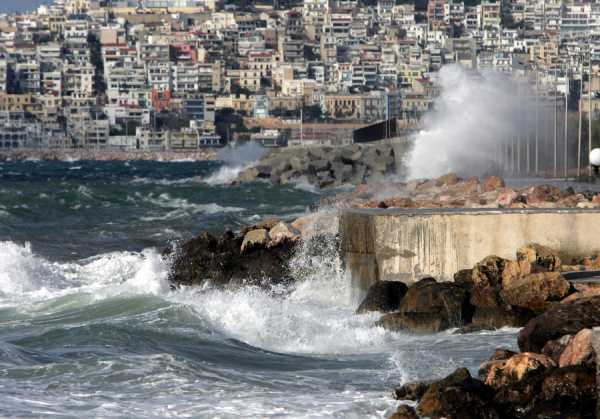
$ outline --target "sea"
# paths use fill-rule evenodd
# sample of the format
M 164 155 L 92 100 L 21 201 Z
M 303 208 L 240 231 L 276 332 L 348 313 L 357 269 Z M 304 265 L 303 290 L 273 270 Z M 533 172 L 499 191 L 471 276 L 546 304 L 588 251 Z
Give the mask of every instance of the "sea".
M 473 374 L 496 347 L 516 347 L 516 329 L 460 335 L 449 332 L 423 336 L 389 332 L 375 325 L 379 314 L 355 315 L 358 301 L 337 254 L 300 250 L 293 260 L 294 269 L 310 266 L 296 283 L 282 290 L 247 287 L 226 290 L 207 287 L 172 289 L 168 283 L 169 261 L 160 256 L 163 250 L 207 229 L 218 234 L 225 229 L 235 230 L 268 216 L 291 220 L 306 213 L 323 195 L 305 183 L 277 186 L 261 182 L 228 187 L 241 168 L 226 162 L 171 162 L 9 161 L 0 163 L 0 417 L 107 418 L 384 418 L 392 414 L 399 404 L 391 397 L 394 387 L 410 381 L 443 377 L 458 367 L 467 366 Z

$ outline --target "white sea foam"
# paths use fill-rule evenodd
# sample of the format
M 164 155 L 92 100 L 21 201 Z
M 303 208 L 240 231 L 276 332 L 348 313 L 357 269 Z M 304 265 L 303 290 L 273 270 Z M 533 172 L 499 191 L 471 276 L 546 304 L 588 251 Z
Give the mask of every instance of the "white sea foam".
M 247 349 L 236 346 L 236 368 L 232 368 L 225 354 L 221 365 L 213 350 L 205 362 L 188 362 L 187 357 L 163 353 L 127 352 L 117 355 L 42 366 L 34 373 L 40 385 L 23 387 L 18 379 L 11 378 L 7 381 L 19 399 L 6 398 L 12 411 L 63 414 L 75 404 L 93 410 L 94 415 L 107 416 L 123 415 L 131 417 L 192 416 L 199 411 L 210 417 L 388 417 L 397 405 L 390 395 L 390 387 L 409 380 L 443 375 L 466 362 L 473 367 L 497 345 L 506 345 L 514 340 L 514 329 L 478 335 L 453 335 L 449 333 L 427 336 L 409 336 L 388 332 L 374 325 L 377 314 L 355 315 L 356 299 L 338 258 L 332 256 L 333 243 L 317 249 L 305 245 L 295 258 L 292 268 L 300 281 L 290 293 L 283 289 L 267 290 L 249 287 L 235 290 L 199 289 L 186 288 L 171 292 L 166 282 L 167 266 L 156 251 L 108 253 L 71 263 L 54 263 L 35 255 L 30 246 L 0 241 L 0 307 L 10 306 L 28 314 L 45 316 L 56 310 L 64 310 L 57 319 L 73 310 L 111 297 L 149 295 L 159 296 L 184 310 L 192 324 L 210 327 L 211 338 L 227 342 L 232 338 L 258 348 L 304 356 L 293 359 L 260 351 L 248 350 L 248 369 L 242 356 Z M 158 312 L 146 312 L 131 318 L 114 319 L 94 318 L 93 322 L 132 322 L 136 330 L 146 328 L 160 332 Z M 198 330 L 172 328 L 169 337 L 181 332 L 183 353 L 202 357 L 203 350 L 185 346 Z M 47 383 L 65 379 L 66 372 L 76 377 L 65 394 L 46 391 Z M 57 366 L 67 372 L 42 371 Z M 112 377 L 106 385 L 98 377 Z M 95 397 L 101 397 L 107 401 L 100 406 Z M 61 300 L 66 294 L 75 298 Z
M 240 173 L 251 165 L 235 166 L 229 166 L 225 165 L 220 167 L 220 168 L 202 181 L 207 184 L 213 186 L 222 185 L 226 185 L 230 184 L 237 179 Z
M 13 305 L 17 297 L 22 303 L 31 303 L 76 293 L 92 293 L 95 299 L 125 294 L 161 294 L 168 290 L 166 279 L 168 267 L 156 250 L 148 249 L 140 253 L 126 252 L 115 252 L 100 255 L 77 262 L 63 263 L 51 262 L 35 254 L 28 243 L 22 245 L 9 241 L 0 243 L 0 305 Z M 22 304 L 19 308 L 25 308 Z
M 166 179 L 162 178 L 158 179 L 150 178 L 136 177 L 130 182 L 136 184 L 152 184 L 166 186 L 199 182 L 199 178 L 194 177 L 179 179 Z
M 160 215 L 150 215 L 140 218 L 145 221 L 152 221 L 168 219 L 176 219 L 188 216 L 194 214 L 214 214 L 232 212 L 240 212 L 244 210 L 243 208 L 230 206 L 224 206 L 214 203 L 192 203 L 184 198 L 177 198 L 173 197 L 167 193 L 143 195 L 138 192 L 135 195 L 136 198 L 153 204 L 162 208 L 173 209 L 165 214 L 161 212 Z
M 316 194 L 319 194 L 320 192 L 316 185 L 310 183 L 306 177 L 302 176 L 294 181 L 292 184 L 295 188 L 304 191 Z

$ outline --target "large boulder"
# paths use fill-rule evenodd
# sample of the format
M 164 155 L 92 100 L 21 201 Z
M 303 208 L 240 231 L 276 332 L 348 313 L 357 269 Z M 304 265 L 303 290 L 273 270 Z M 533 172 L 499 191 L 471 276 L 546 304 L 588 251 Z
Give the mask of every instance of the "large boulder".
M 520 331 L 518 338 L 519 348 L 523 351 L 527 351 L 540 352 L 544 346 L 548 341 L 557 339 L 565 335 L 574 335 L 584 328 L 592 328 L 600 325 L 600 296 L 579 299 L 565 304 L 559 304 L 552 307 L 544 313 L 529 321 L 525 327 Z
M 542 349 L 541 353 L 550 357 L 558 366 L 561 355 L 567 346 L 570 342 L 573 336 L 571 335 L 565 335 L 560 338 L 555 340 L 551 340 L 545 343 L 544 347 Z
M 483 192 L 489 192 L 498 190 L 505 187 L 505 183 L 503 179 L 497 176 L 489 176 L 482 180 L 481 184 L 481 188 Z
M 421 399 L 423 395 L 427 390 L 431 382 L 416 382 L 404 384 L 400 387 L 396 388 L 394 392 L 394 398 L 398 400 L 406 400 L 417 401 Z
M 486 287 L 489 286 L 494 287 L 499 286 L 502 282 L 502 274 L 506 261 L 505 259 L 493 255 L 486 257 L 475 265 L 472 270 L 472 281 L 474 285 Z
M 593 331 L 587 328 L 581 330 L 574 336 L 569 339 L 567 344 L 560 355 L 558 363 L 560 367 L 563 367 L 575 365 L 586 364 L 595 365 L 596 361 L 596 354 L 594 349 L 592 340 L 593 336 Z
M 271 243 L 275 243 L 279 242 L 283 240 L 293 240 L 299 237 L 300 232 L 284 222 L 280 221 L 269 229 L 269 236 Z
M 560 188 L 550 185 L 540 185 L 536 186 L 533 186 L 526 190 L 525 195 L 527 204 L 534 204 L 544 202 L 556 202 L 560 200 L 564 195 Z
M 397 331 L 404 330 L 415 333 L 427 333 L 436 332 L 454 327 L 459 327 L 470 322 L 472 315 L 472 309 L 468 302 L 468 294 L 463 288 L 453 283 L 439 282 L 432 278 L 425 278 L 410 286 L 400 304 L 398 312 L 385 315 L 381 318 L 378 324 L 386 328 Z
M 414 408 L 410 406 L 406 405 L 401 405 L 397 408 L 396 412 L 388 419 L 418 419 L 418 415 L 416 413 Z
M 288 268 L 288 262 L 294 253 L 297 245 L 297 241 L 283 240 L 269 248 L 262 238 L 251 245 L 247 244 L 242 252 L 242 248 L 247 236 L 237 235 L 231 232 L 227 232 L 218 238 L 207 232 L 203 233 L 183 243 L 178 249 L 165 252 L 165 256 L 172 260 L 172 266 L 169 275 L 169 280 L 175 285 L 202 285 L 208 282 L 218 286 L 237 285 L 246 283 L 259 285 L 293 281 Z M 265 237 L 267 231 L 262 228 L 261 237 Z
M 255 247 L 260 246 L 264 247 L 269 241 L 269 235 L 267 230 L 262 228 L 258 228 L 250 231 L 246 233 L 242 242 L 241 248 L 241 252 L 244 253 L 249 249 Z
M 542 272 L 525 275 L 503 283 L 503 288 L 500 292 L 501 299 L 507 304 L 527 308 L 533 310 L 544 310 L 547 306 L 549 302 L 558 302 L 568 295 L 570 288 L 570 283 L 558 272 Z
M 498 329 L 504 327 L 522 327 L 526 325 L 528 321 L 535 317 L 535 313 L 530 309 L 514 306 L 516 307 L 476 307 L 472 319 L 472 326 L 481 329 Z
M 511 418 L 539 418 L 572 419 L 595 418 L 596 403 L 597 399 L 595 369 L 579 365 L 563 368 L 539 368 L 522 379 L 497 389 L 493 402 L 502 417 Z
M 485 384 L 497 390 L 503 387 L 511 386 L 518 382 L 537 374 L 543 373 L 545 369 L 557 367 L 552 359 L 546 355 L 528 352 L 516 354 L 505 360 L 496 360 L 485 363 L 480 367 L 480 377 Z
M 370 287 L 365 298 L 363 300 L 357 309 L 357 313 L 363 313 L 372 311 L 387 312 L 394 311 L 399 308 L 401 300 L 405 295 L 408 288 L 404 283 L 397 281 L 379 281 Z
M 545 246 L 534 243 L 532 243 L 517 250 L 517 260 L 519 264 L 521 274 L 524 275 L 534 272 L 547 271 L 559 271 L 561 266 L 561 260 L 556 251 L 553 250 Z
M 472 378 L 468 370 L 464 368 L 460 368 L 447 377 L 430 385 L 417 406 L 417 412 L 422 416 L 434 419 L 440 418 L 453 419 L 499 419 L 499 415 L 491 401 L 493 395 L 490 389 L 478 380 Z

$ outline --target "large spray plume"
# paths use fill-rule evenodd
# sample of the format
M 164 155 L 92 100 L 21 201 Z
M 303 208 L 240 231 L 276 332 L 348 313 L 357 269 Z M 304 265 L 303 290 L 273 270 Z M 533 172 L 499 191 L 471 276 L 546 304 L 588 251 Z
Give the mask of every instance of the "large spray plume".
M 406 161 L 409 178 L 431 178 L 450 172 L 455 172 L 463 176 L 480 176 L 505 172 L 517 160 L 521 162 L 527 152 L 533 153 L 533 144 L 528 150 L 524 148 L 535 130 L 535 101 L 529 88 L 523 83 L 518 83 L 501 73 L 472 74 L 457 65 L 448 65 L 440 69 L 438 84 L 441 91 L 434 103 L 434 109 L 424 117 L 424 128 L 414 137 L 414 146 Z M 533 157 L 529 156 L 530 164 Z

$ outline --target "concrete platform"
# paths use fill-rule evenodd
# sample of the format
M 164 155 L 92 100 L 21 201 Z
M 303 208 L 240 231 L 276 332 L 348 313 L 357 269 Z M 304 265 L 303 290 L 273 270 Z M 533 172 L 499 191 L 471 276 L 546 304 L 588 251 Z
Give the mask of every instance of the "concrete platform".
M 555 249 L 564 260 L 574 257 L 590 256 L 600 252 L 600 210 L 592 209 L 383 209 L 348 209 L 341 212 L 339 220 L 342 239 L 342 251 L 346 265 L 354 283 L 364 290 L 377 280 L 399 280 L 410 283 L 425 275 L 431 275 L 440 280 L 451 281 L 458 270 L 471 267 L 485 256 L 492 255 L 513 259 L 517 248 L 535 242 Z

